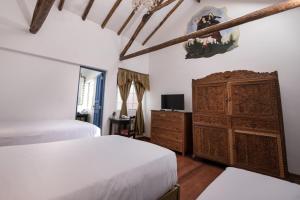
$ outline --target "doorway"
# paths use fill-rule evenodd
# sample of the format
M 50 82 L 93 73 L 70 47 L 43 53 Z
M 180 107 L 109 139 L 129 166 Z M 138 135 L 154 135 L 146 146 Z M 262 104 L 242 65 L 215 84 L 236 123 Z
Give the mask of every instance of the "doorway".
M 104 99 L 105 79 L 106 72 L 101 70 L 85 67 L 80 67 L 80 71 L 78 89 L 76 117 L 77 120 L 84 121 L 95 125 L 102 130 L 103 118 Z

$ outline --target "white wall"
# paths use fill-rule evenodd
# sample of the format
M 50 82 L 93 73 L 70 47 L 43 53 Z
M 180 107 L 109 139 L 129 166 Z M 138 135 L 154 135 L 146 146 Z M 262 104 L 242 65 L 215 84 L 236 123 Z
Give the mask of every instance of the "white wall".
M 181 93 L 185 94 L 185 106 L 188 111 L 192 111 L 192 90 L 191 85 L 193 79 L 201 78 L 212 73 L 225 71 L 242 69 L 263 72 L 269 72 L 277 70 L 279 73 L 286 138 L 288 163 L 290 172 L 300 174 L 300 126 L 299 122 L 300 114 L 300 81 L 299 77 L 300 71 L 299 65 L 300 61 L 300 28 L 299 24 L 300 10 L 296 9 L 251 23 L 240 26 L 240 38 L 239 47 L 223 55 L 219 55 L 209 58 L 190 60 L 185 60 L 186 53 L 182 44 L 178 45 L 155 52 L 150 55 L 151 99 L 151 109 L 160 109 L 160 95 L 164 93 Z M 167 24 L 160 33 L 161 40 L 166 40 L 177 35 L 178 36 L 185 34 L 187 24 L 191 17 L 200 10 L 202 6 L 211 5 L 218 7 L 222 7 L 226 4 L 230 17 L 237 17 L 260 8 L 264 7 L 269 4 L 252 1 L 229 1 L 203 0 L 198 7 L 190 7 L 190 5 L 185 5 L 180 9 L 187 10 L 188 7 L 190 12 L 186 12 L 187 16 L 170 29 L 170 24 Z
M 78 83 L 76 78 L 79 72 L 79 68 L 74 69 L 72 65 L 62 63 L 54 61 L 46 60 L 39 58 L 20 54 L 16 57 L 15 53 L 6 51 L 0 50 L 1 61 L 0 78 L 0 112 L 2 113 L 0 116 L 0 121 L 12 119 L 17 120 L 44 119 L 72 119 L 75 115 L 74 106 L 76 106 L 76 98 Z
M 7 90 L 7 84 L 4 84 L 3 80 L 12 82 L 13 86 L 9 90 L 5 92 L 6 97 L 0 97 L 0 113 L 3 113 L 0 120 L 31 119 L 39 119 L 42 115 L 44 119 L 74 119 L 76 110 L 77 86 L 79 75 L 79 69 L 80 65 L 89 66 L 107 71 L 104 108 L 104 124 L 103 133 L 108 133 L 108 118 L 115 109 L 116 105 L 116 83 L 117 67 L 127 68 L 144 73 L 148 73 L 149 57 L 145 56 L 126 62 L 119 62 L 119 53 L 127 39 L 122 39 L 113 32 L 109 30 L 100 28 L 99 25 L 88 21 L 82 21 L 80 16 L 75 15 L 65 10 L 61 12 L 54 6 L 44 25 L 38 34 L 34 35 L 29 33 L 29 25 L 36 1 L 34 0 L 5 0 L 0 2 L 0 78 L 5 77 L 2 81 L 1 79 L 0 92 Z M 30 92 L 35 93 L 47 87 L 47 93 L 41 100 L 27 94 L 28 86 L 32 87 Z M 16 99 L 23 101 L 30 102 L 22 113 L 20 113 L 20 103 Z M 62 98 L 63 93 L 69 96 L 60 102 L 59 109 L 52 110 L 57 107 L 57 99 Z M 40 77 L 38 84 L 33 84 L 33 80 L 37 80 Z M 28 77 L 32 78 L 32 82 L 24 83 L 28 81 Z M 57 87 L 63 83 L 64 87 Z M 65 80 L 61 79 L 66 76 Z

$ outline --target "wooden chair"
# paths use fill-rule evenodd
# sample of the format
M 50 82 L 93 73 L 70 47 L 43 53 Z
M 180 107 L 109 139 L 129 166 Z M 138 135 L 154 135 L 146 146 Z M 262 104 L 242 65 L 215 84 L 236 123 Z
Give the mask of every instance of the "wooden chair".
M 136 120 L 135 116 L 131 116 L 133 117 L 130 117 L 130 122 L 124 129 L 120 130 L 120 135 L 123 136 L 127 137 L 131 137 L 135 138 L 136 137 L 135 122 L 135 118 Z

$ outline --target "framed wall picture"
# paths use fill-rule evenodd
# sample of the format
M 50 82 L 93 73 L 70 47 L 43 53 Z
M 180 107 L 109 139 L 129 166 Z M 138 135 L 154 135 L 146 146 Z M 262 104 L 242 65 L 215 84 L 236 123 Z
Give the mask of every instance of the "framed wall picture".
M 188 40 L 184 45 L 187 52 L 186 59 L 202 58 L 206 58 L 211 57 L 217 54 L 222 54 L 232 50 L 238 46 L 239 36 L 239 31 L 238 27 L 228 29 L 224 30 L 215 32 L 198 38 Z M 220 23 L 225 22 L 230 20 L 227 14 L 227 8 L 219 8 L 208 6 L 199 11 L 189 22 L 187 32 L 188 34 Z

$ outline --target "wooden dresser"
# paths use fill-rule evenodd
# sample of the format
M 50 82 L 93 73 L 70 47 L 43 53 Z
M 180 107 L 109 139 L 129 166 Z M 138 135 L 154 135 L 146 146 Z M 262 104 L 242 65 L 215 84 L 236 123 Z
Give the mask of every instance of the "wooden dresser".
M 156 144 L 178 152 L 182 153 L 183 157 L 187 152 L 191 152 L 192 148 L 192 113 L 182 112 L 156 111 L 152 111 L 151 116 L 151 141 Z
M 223 163 L 227 165 L 233 166 L 250 170 L 265 174 L 285 178 L 287 171 L 287 167 L 281 104 L 279 86 L 277 72 L 269 73 L 257 73 L 249 71 L 235 71 L 213 74 L 202 79 L 193 80 L 193 137 L 194 147 L 193 152 L 195 156 Z

